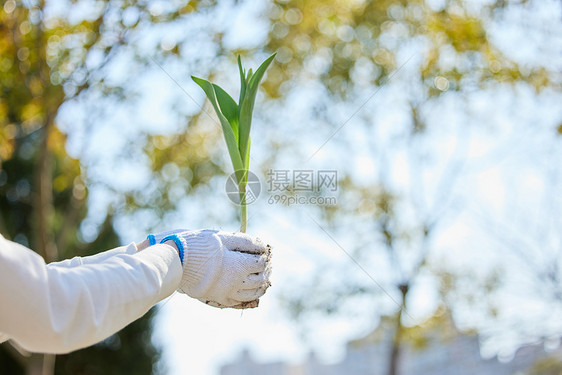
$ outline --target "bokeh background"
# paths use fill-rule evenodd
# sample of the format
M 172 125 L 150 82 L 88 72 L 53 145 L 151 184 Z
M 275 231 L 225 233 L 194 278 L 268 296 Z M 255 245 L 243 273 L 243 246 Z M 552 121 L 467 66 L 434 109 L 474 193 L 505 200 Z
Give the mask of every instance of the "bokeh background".
M 1 0 L 0 19 L 0 232 L 7 238 L 31 247 L 48 261 L 91 254 L 146 237 L 148 233 L 175 228 L 238 229 L 237 207 L 230 202 L 223 188 L 231 169 L 219 124 L 202 91 L 191 81 L 190 75 L 208 78 L 238 98 L 239 80 L 235 57 L 240 54 L 246 67 L 255 67 L 271 53 L 278 52 L 258 94 L 253 123 L 251 170 L 262 179 L 262 194 L 249 208 L 248 230 L 274 247 L 272 286 L 257 310 L 220 311 L 176 293 L 122 331 L 89 348 L 58 357 L 27 353 L 7 342 L 0 346 L 0 374 L 206 374 L 233 373 L 412 374 L 405 364 L 414 352 L 449 345 L 444 338 L 435 343 L 436 332 L 445 336 L 470 335 L 476 339 L 479 357 L 505 365 L 517 358 L 518 348 L 534 345 L 542 350 L 523 374 L 561 374 L 562 291 L 562 4 L 555 0 L 249 0 L 243 1 Z M 337 190 L 323 189 L 305 193 L 292 189 L 273 191 L 270 186 L 272 171 L 337 171 Z M 375 343 L 387 349 L 370 352 L 362 369 L 334 370 L 355 347 Z M 280 194 L 287 197 L 334 197 L 336 204 L 283 204 L 271 198 Z M 435 357 L 431 373 L 444 373 L 444 358 Z M 298 365 L 311 362 L 310 351 L 324 370 Z

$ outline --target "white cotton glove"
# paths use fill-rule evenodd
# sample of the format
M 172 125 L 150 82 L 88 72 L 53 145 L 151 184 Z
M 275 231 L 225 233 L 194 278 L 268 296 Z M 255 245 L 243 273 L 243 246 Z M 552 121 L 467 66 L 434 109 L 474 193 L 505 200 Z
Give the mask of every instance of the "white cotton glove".
M 243 233 L 232 233 L 213 230 L 198 230 L 172 234 L 163 238 L 161 242 L 174 240 L 178 248 L 183 265 L 183 276 L 178 291 L 188 295 L 214 307 L 248 308 L 257 307 L 260 298 L 270 285 L 269 278 L 271 272 L 270 261 L 271 254 L 269 245 L 264 245 L 259 239 Z

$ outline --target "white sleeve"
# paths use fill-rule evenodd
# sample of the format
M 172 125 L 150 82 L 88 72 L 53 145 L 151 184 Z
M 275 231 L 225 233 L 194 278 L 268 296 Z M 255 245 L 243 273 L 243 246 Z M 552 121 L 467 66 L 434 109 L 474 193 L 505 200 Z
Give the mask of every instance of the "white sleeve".
M 178 288 L 182 274 L 182 268 L 176 250 L 165 244 L 152 246 L 138 253 L 134 244 L 130 244 L 123 252 L 104 259 L 98 263 L 91 263 L 70 267 L 50 266 L 36 253 L 22 246 L 0 237 L 0 330 L 5 338 L 10 338 L 28 351 L 48 353 L 65 353 L 91 345 L 108 337 L 143 315 L 155 304 L 170 295 Z
M 76 256 L 70 259 L 66 259 L 61 261 L 56 262 L 52 262 L 47 265 L 49 267 L 73 267 L 85 264 L 90 264 L 103 262 L 107 259 L 116 255 L 125 254 L 133 254 L 137 253 L 136 247 L 128 246 L 123 246 L 113 249 L 109 250 L 96 254 L 89 256 L 84 257 Z

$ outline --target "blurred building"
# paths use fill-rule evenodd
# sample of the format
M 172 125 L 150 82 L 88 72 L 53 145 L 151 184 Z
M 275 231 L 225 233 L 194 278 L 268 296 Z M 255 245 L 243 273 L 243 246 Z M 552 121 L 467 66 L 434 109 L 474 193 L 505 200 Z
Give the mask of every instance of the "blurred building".
M 546 353 L 543 345 L 531 345 L 520 348 L 511 360 L 506 362 L 499 361 L 497 358 L 485 359 L 481 357 L 478 336 L 459 333 L 449 326 L 445 327 L 434 326 L 429 330 L 409 330 L 405 336 L 405 344 L 402 349 L 398 374 L 403 375 L 417 375 L 421 374 L 442 375 L 525 375 L 562 374 L 562 347 Z M 294 365 L 281 362 L 258 363 L 254 360 L 246 349 L 235 362 L 222 366 L 220 375 L 386 375 L 390 356 L 392 337 L 392 330 L 379 328 L 368 336 L 348 343 L 345 358 L 339 363 L 328 365 L 320 363 L 312 353 L 303 364 Z

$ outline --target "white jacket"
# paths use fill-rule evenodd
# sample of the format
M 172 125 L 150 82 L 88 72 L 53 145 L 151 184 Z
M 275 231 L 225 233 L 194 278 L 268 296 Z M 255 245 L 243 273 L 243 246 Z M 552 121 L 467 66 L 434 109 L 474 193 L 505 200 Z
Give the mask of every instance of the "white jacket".
M 182 267 L 176 250 L 166 244 L 154 245 L 138 253 L 134 243 L 88 257 L 77 257 L 60 262 L 46 264 L 41 256 L 22 245 L 6 240 L 0 234 L 0 343 L 10 338 L 29 352 L 56 353 L 66 353 L 92 345 L 108 337 L 143 315 L 155 304 L 173 293 L 179 286 L 182 276 Z

